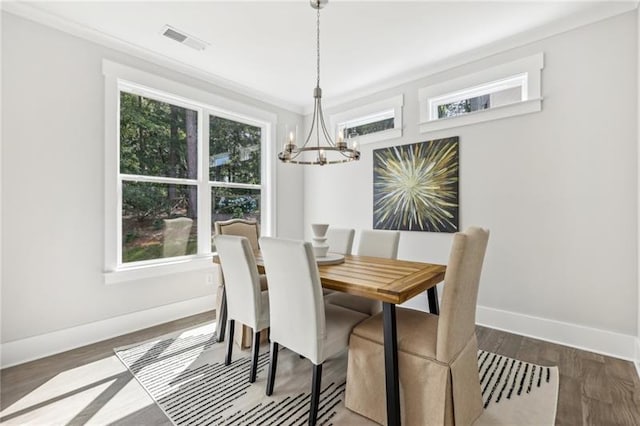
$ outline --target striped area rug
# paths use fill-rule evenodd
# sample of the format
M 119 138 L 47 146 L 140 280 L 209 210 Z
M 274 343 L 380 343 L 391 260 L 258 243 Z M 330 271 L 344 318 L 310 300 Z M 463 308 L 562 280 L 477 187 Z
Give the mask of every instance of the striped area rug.
M 286 349 L 280 351 L 274 394 L 270 397 L 265 396 L 268 355 L 266 346 L 262 348 L 258 366 L 258 378 L 254 384 L 248 384 L 250 360 L 249 353 L 240 351 L 236 346 L 232 364 L 224 367 L 225 344 L 217 343 L 215 337 L 215 322 L 190 330 L 116 350 L 117 355 L 175 425 L 303 425 L 307 423 L 310 396 L 311 364 Z M 476 425 L 554 425 L 558 387 L 558 367 L 543 367 L 480 350 L 477 357 L 485 410 Z M 347 356 L 343 356 L 326 362 L 323 369 L 321 401 L 318 419 L 318 425 L 372 425 L 371 421 L 347 410 L 343 404 Z

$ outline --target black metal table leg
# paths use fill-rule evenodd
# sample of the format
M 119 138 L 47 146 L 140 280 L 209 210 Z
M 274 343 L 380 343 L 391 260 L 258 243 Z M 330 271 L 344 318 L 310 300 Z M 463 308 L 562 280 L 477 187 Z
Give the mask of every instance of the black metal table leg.
M 439 315 L 439 304 L 438 300 L 437 287 L 432 287 L 427 290 L 427 296 L 428 302 L 429 312 L 435 315 Z
M 218 323 L 217 332 L 217 342 L 223 342 L 225 337 L 225 333 L 227 318 L 227 314 L 226 291 L 224 285 L 221 296 L 222 300 L 220 306 L 221 312 L 217 315 L 218 319 L 217 318 Z
M 387 424 L 391 426 L 401 425 L 400 406 L 397 343 L 396 314 L 396 308 L 394 303 L 383 302 L 383 320 L 384 342 L 385 364 L 386 393 L 387 407 Z

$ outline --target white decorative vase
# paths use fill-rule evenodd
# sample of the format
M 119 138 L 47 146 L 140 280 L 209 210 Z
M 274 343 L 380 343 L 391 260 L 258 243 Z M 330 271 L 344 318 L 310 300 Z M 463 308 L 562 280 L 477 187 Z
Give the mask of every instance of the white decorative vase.
M 311 224 L 314 236 L 312 244 L 315 256 L 318 257 L 325 257 L 329 249 L 329 246 L 326 242 L 326 233 L 329 226 L 328 224 Z

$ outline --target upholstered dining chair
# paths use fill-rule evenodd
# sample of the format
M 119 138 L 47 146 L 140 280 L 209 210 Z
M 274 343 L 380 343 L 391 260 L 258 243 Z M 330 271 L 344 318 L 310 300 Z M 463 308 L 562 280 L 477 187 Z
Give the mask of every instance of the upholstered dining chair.
M 193 223 L 193 219 L 185 217 L 180 217 L 172 219 L 164 219 L 163 244 L 163 257 L 185 256 L 187 253 L 188 242 Z
M 214 222 L 215 235 L 228 235 L 243 236 L 247 238 L 253 251 L 259 250 L 260 226 L 256 221 L 236 218 L 224 221 L 218 221 Z M 219 328 L 218 339 L 221 343 L 224 339 L 225 329 L 227 321 L 226 314 L 226 300 L 224 286 L 224 279 L 221 277 L 217 291 L 217 302 L 216 311 L 218 313 L 218 326 Z M 242 349 L 247 348 L 251 346 L 252 331 L 248 325 L 242 325 L 240 332 L 236 336 L 237 342 Z M 266 280 L 263 276 L 261 280 L 261 289 L 267 291 Z M 232 332 L 231 337 L 235 336 Z
M 355 234 L 355 229 L 339 228 L 329 226 L 326 235 L 326 242 L 329 247 L 329 252 L 346 255 L 350 255 L 352 252 L 353 242 Z M 335 292 L 327 289 L 323 289 L 323 295 L 326 296 Z
M 229 365 L 232 358 L 234 326 L 236 320 L 241 323 L 253 328 L 253 337 L 252 359 L 249 382 L 253 383 L 256 378 L 257 364 L 260 341 L 260 332 L 269 326 L 269 306 L 268 291 L 261 291 L 261 278 L 258 272 L 252 249 L 247 238 L 239 236 L 219 235 L 214 238 L 225 279 L 225 288 L 227 308 L 227 314 L 229 325 L 229 336 L 227 344 L 227 353 L 225 359 L 225 365 Z
M 326 242 L 329 246 L 329 252 L 346 255 L 350 255 L 352 252 L 353 243 L 355 234 L 355 229 L 339 228 L 329 226 L 326 235 L 327 240 Z
M 271 343 L 269 368 L 266 392 L 268 396 L 272 395 L 276 376 L 278 350 L 279 344 L 310 360 L 313 365 L 312 389 L 310 405 L 309 424 L 315 425 L 318 411 L 321 382 L 322 366 L 325 360 L 334 356 L 346 349 L 350 332 L 355 325 L 369 316 L 337 306 L 325 305 L 322 295 L 320 277 L 311 244 L 306 242 L 263 237 L 261 241 L 262 254 L 269 284 Z
M 399 378 L 401 390 L 402 423 L 410 425 L 471 425 L 483 411 L 482 399 L 478 373 L 477 354 L 478 349 L 475 331 L 476 304 L 480 277 L 489 235 L 488 230 L 472 227 L 462 233 L 455 234 L 444 280 L 442 307 L 439 316 L 415 310 L 400 308 L 396 309 Z M 382 315 L 378 314 L 366 320 L 354 328 L 350 340 L 345 404 L 347 408 L 382 424 L 386 419 L 385 392 L 370 392 L 370 389 L 385 389 L 383 338 Z
M 369 230 L 361 230 L 357 253 L 360 256 L 366 256 L 393 259 L 397 259 L 398 248 L 400 236 L 400 231 Z M 382 303 L 378 301 L 344 293 L 334 292 L 326 296 L 326 303 L 341 306 L 367 314 L 372 315 L 382 311 Z

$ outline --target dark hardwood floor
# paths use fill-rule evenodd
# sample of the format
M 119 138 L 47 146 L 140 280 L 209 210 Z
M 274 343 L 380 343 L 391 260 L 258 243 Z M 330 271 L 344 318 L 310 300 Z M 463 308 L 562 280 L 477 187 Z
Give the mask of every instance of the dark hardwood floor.
M 79 424 L 166 425 L 171 424 L 142 388 L 114 356 L 113 348 L 135 343 L 210 321 L 215 318 L 214 312 L 207 312 L 94 344 L 56 355 L 2 370 L 0 376 L 0 423 L 15 424 Z M 477 331 L 480 349 L 543 365 L 558 365 L 560 375 L 560 387 L 556 425 L 640 425 L 640 381 L 632 363 L 618 359 L 487 328 L 478 327 Z
M 557 365 L 559 370 L 559 397 L 556 421 L 556 425 L 640 425 L 640 380 L 634 366 L 631 362 L 598 354 L 483 327 L 477 327 L 477 334 L 480 348 L 518 359 L 543 365 Z

